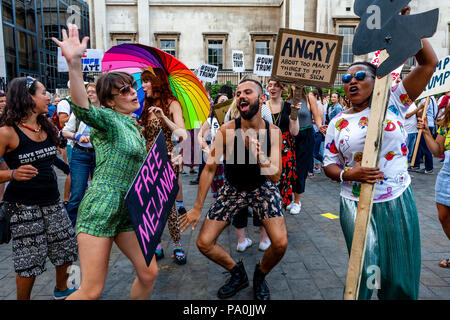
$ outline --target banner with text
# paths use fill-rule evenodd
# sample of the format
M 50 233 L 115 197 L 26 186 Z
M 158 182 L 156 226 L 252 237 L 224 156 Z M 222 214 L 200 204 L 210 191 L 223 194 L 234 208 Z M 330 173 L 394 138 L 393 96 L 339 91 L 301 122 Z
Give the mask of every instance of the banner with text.
M 94 49 L 87 49 L 82 57 L 82 70 L 84 73 L 95 72 L 101 72 L 102 68 L 102 61 L 104 54 L 104 50 Z M 60 48 L 58 46 L 58 61 L 57 59 L 58 67 L 58 72 L 69 72 L 67 62 L 62 53 Z
M 272 72 L 274 57 L 270 55 L 265 55 L 257 54 L 255 55 L 254 64 L 254 69 L 253 74 L 254 74 L 258 76 L 266 76 L 270 77 L 272 74 Z
M 244 55 L 243 51 L 237 50 L 233 50 L 232 53 L 232 60 L 233 72 L 239 73 L 240 72 L 245 72 Z
M 339 64 L 341 55 L 343 37 L 335 35 L 308 32 L 281 28 L 279 31 L 273 68 L 272 77 L 282 82 L 293 83 L 299 85 L 316 86 L 326 88 L 333 88 Z
M 197 76 L 199 80 L 206 82 L 215 83 L 217 78 L 218 70 L 219 69 L 217 66 L 206 64 L 201 64 L 197 70 Z
M 177 178 L 172 167 L 163 133 L 161 129 L 156 140 L 150 149 L 146 159 L 142 165 L 125 198 L 131 219 L 142 251 L 148 267 L 154 255 L 155 250 L 159 242 L 167 222 L 168 216 L 173 205 L 179 189 Z
M 434 95 L 450 91 L 450 55 L 439 60 L 438 64 L 435 69 L 435 71 L 431 79 L 425 88 L 423 94 L 417 99 L 420 99 Z

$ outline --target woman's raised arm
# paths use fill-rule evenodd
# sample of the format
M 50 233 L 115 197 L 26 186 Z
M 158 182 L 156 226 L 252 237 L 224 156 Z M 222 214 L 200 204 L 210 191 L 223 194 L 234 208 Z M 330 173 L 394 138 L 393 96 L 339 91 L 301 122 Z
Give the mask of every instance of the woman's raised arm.
M 84 84 L 81 59 L 87 47 L 88 37 L 84 37 L 82 41 L 80 42 L 78 30 L 77 26 L 73 24 L 68 24 L 69 35 L 68 37 L 65 29 L 62 30 L 63 41 L 62 42 L 53 37 L 52 39 L 61 49 L 62 53 L 66 60 L 69 68 L 70 92 L 71 99 L 74 104 L 87 109 L 89 108 L 89 101 Z

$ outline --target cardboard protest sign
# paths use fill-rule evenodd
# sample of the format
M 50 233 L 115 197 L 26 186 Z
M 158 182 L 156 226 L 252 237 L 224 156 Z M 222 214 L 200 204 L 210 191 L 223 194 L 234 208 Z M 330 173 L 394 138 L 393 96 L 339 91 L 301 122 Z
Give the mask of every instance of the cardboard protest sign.
M 450 56 L 440 59 L 438 64 L 435 69 L 435 71 L 431 79 L 424 90 L 423 94 L 417 99 L 419 100 L 423 98 L 442 93 L 450 91 Z
M 94 49 L 87 49 L 82 57 L 82 71 L 86 73 L 93 72 L 102 72 L 102 61 L 104 54 L 104 50 Z M 67 62 L 62 53 L 61 49 L 58 46 L 58 72 L 69 72 Z
M 265 55 L 257 54 L 255 55 L 254 64 L 254 69 L 253 74 L 257 75 L 258 76 L 269 76 L 269 78 L 272 74 L 274 57 L 270 55 Z
M 216 66 L 211 65 L 207 64 L 201 64 L 197 70 L 197 76 L 199 80 L 206 82 L 215 83 L 216 81 L 217 76 L 218 72 L 218 67 Z
M 233 72 L 245 72 L 244 55 L 243 51 L 235 50 L 233 50 L 232 53 L 232 60 Z
M 223 125 L 224 123 L 224 119 L 233 101 L 233 99 L 229 99 L 229 100 L 223 102 L 219 104 L 212 106 L 214 114 L 218 121 L 220 125 Z
M 146 159 L 142 165 L 125 198 L 140 246 L 148 267 L 154 255 L 155 250 L 159 242 L 165 227 L 169 213 L 175 201 L 179 188 L 177 178 L 173 170 L 162 130 L 161 129 L 156 140 L 150 149 Z
M 335 35 L 308 32 L 282 28 L 279 31 L 273 67 L 272 77 L 282 82 L 293 83 L 298 85 L 315 86 L 327 88 L 333 88 L 339 64 L 341 54 L 343 37 Z

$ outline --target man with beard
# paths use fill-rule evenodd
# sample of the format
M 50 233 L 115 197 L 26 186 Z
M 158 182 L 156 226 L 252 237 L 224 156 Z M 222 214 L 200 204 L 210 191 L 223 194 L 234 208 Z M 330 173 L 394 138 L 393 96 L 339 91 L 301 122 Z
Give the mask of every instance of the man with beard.
M 240 209 L 249 206 L 253 208 L 253 212 L 259 216 L 271 240 L 271 246 L 266 250 L 261 262 L 256 265 L 253 280 L 253 286 L 254 298 L 258 300 L 270 300 L 270 292 L 264 277 L 276 266 L 283 256 L 287 247 L 287 232 L 282 209 L 282 198 L 278 189 L 275 185 L 280 178 L 282 169 L 281 152 L 282 144 L 282 137 L 280 129 L 274 125 L 270 124 L 261 117 L 261 106 L 265 99 L 262 86 L 259 82 L 251 79 L 244 79 L 237 88 L 236 95 L 236 101 L 241 117 L 227 123 L 221 126 L 215 137 L 207 163 L 200 178 L 198 194 L 196 201 L 192 210 L 180 217 L 180 228 L 183 232 L 193 223 L 193 231 L 200 220 L 205 199 L 221 156 L 224 155 L 226 182 L 220 190 L 217 199 L 210 209 L 200 231 L 197 241 L 198 248 L 206 257 L 225 268 L 231 275 L 227 282 L 218 290 L 218 297 L 222 299 L 229 298 L 250 284 L 242 260 L 236 263 L 226 251 L 216 243 L 218 237 Z

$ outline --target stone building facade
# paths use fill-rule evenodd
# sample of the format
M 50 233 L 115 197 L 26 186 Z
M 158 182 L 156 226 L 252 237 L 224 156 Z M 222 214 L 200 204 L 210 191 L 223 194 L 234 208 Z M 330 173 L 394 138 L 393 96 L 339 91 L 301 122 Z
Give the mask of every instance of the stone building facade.
M 354 57 L 352 50 L 353 35 L 360 20 L 353 12 L 353 0 L 212 0 L 206 1 L 190 0 L 88 0 L 90 11 L 91 48 L 108 50 L 111 46 L 126 42 L 135 42 L 158 47 L 176 56 L 190 68 L 195 70 L 202 62 L 218 65 L 222 75 L 228 74 L 232 77 L 231 66 L 231 50 L 244 50 L 246 68 L 251 72 L 255 53 L 274 55 L 277 34 L 280 27 L 325 33 L 339 34 L 344 36 L 344 42 L 341 63 L 341 70 L 357 59 L 367 59 L 367 57 Z M 440 16 L 438 30 L 431 41 L 439 57 L 450 54 L 449 49 L 450 9 L 449 0 L 429 0 L 425 1 L 411 0 L 412 13 L 423 12 L 436 7 L 440 8 Z M 410 60 L 403 72 L 408 72 L 415 61 Z

